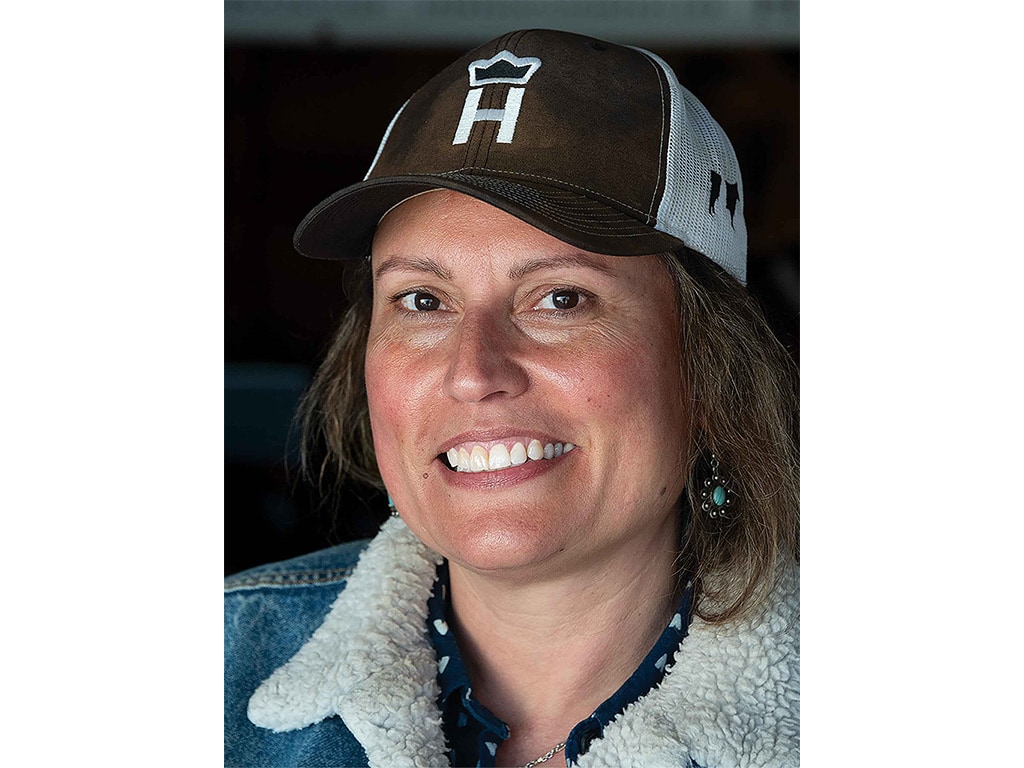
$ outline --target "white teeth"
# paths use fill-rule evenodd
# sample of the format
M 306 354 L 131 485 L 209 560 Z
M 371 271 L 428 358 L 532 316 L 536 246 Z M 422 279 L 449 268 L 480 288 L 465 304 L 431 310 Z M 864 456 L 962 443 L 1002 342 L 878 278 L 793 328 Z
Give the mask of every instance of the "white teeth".
M 472 450 L 470 454 L 470 471 L 477 472 L 486 471 L 488 468 L 488 454 L 482 446 L 476 445 Z
M 515 442 L 510 450 L 505 444 L 497 443 L 492 446 L 489 451 L 481 445 L 475 445 L 470 449 L 463 447 L 449 449 L 446 454 L 450 465 L 457 471 L 474 473 L 501 470 L 509 467 L 520 466 L 531 460 L 551 459 L 573 450 L 576 446 L 571 443 L 550 443 L 543 445 L 538 439 L 532 439 L 527 447 L 521 442 Z
M 513 447 L 510 453 L 510 461 L 512 466 L 518 466 L 523 464 L 527 461 L 528 457 L 526 449 L 521 442 L 516 442 Z
M 489 453 L 488 461 L 489 469 L 493 470 L 505 468 L 511 465 L 510 455 L 507 447 L 500 443 L 493 446 Z

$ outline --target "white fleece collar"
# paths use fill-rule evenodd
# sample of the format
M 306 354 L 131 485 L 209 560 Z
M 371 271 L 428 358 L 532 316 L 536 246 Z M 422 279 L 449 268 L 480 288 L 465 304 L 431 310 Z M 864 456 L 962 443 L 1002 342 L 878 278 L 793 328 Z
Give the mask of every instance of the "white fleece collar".
M 338 714 L 362 745 L 372 768 L 448 765 L 439 709 L 435 654 L 426 632 L 426 608 L 440 558 L 419 541 L 399 518 L 389 519 L 366 550 L 324 622 L 297 654 L 262 684 L 250 699 L 248 715 L 253 724 L 279 732 L 297 730 Z M 689 759 L 708 767 L 751 766 L 785 768 L 799 763 L 799 618 L 797 573 L 791 570 L 782 578 L 775 602 L 758 618 L 720 627 L 695 619 L 662 683 L 612 721 L 579 762 L 579 768 L 624 768 L 631 766 L 688 765 Z

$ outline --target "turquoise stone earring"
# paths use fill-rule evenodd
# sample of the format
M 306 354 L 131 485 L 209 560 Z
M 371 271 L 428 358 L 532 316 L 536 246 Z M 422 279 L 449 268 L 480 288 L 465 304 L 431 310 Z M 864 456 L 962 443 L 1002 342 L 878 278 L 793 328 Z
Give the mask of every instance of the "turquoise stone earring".
M 724 477 L 719 473 L 720 463 L 718 457 L 712 452 L 710 459 L 711 475 L 704 480 L 701 492 L 702 503 L 701 509 L 713 519 L 729 517 L 725 512 L 733 506 L 735 499 L 735 493 L 731 488 L 731 484 L 728 478 Z
M 396 507 L 389 493 L 387 497 L 387 502 L 391 517 L 399 517 Z

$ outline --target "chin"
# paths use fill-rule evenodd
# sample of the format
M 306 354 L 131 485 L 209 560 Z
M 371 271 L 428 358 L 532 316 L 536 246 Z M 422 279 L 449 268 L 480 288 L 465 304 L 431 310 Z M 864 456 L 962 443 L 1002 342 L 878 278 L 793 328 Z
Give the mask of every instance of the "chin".
M 546 521 L 531 520 L 521 508 L 513 512 L 493 509 L 473 515 L 457 522 L 451 517 L 446 517 L 441 521 L 435 521 L 433 525 L 417 526 L 415 521 L 410 521 L 410 527 L 430 547 L 456 564 L 471 570 L 491 573 L 526 568 L 548 562 L 566 547 L 561 542 L 560 531 L 552 530 L 550 524 L 555 521 L 548 516 Z

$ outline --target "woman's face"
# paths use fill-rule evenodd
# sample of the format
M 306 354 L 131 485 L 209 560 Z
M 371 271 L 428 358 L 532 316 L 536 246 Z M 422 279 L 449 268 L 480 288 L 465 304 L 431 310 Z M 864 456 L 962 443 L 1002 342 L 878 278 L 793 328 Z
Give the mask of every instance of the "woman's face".
M 489 205 L 456 192 L 436 191 L 408 200 L 385 217 L 372 243 L 373 309 L 365 367 L 375 451 L 382 477 L 404 520 L 427 545 L 460 565 L 482 572 L 529 568 L 572 568 L 607 559 L 610 552 L 639 552 L 675 533 L 675 505 L 685 483 L 683 467 L 691 430 L 681 382 L 675 294 L 671 278 L 657 257 L 613 257 L 581 251 Z M 450 453 L 476 469 L 486 466 L 490 471 L 452 471 L 444 460 Z M 561 445 L 562 455 L 535 459 L 538 447 Z

